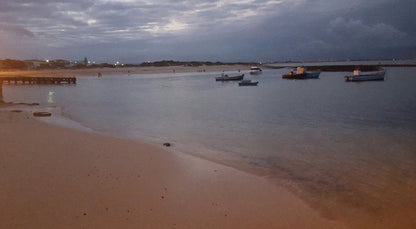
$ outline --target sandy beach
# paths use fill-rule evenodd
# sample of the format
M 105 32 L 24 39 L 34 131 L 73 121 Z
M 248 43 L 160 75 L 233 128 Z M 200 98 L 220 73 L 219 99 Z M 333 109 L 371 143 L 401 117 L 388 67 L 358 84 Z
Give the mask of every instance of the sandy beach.
M 0 194 L 0 228 L 346 228 L 342 223 L 325 219 L 316 211 L 288 191 L 275 185 L 260 177 L 195 157 L 167 150 L 163 148 L 136 141 L 121 139 L 59 127 L 37 120 L 28 112 L 17 113 L 3 110 L 0 114 L 1 133 L 0 174 L 1 185 Z
M 251 66 L 245 65 L 214 65 L 212 66 L 202 66 L 198 67 L 184 66 L 154 67 L 128 67 L 106 68 L 97 68 L 75 69 L 62 69 L 46 70 L 8 71 L 0 71 L 0 77 L 9 76 L 19 76 L 52 77 L 69 77 L 92 76 L 98 76 L 98 72 L 102 74 L 102 76 L 108 75 L 127 74 L 141 74 L 164 73 L 175 73 L 198 72 L 204 71 L 207 72 L 236 71 L 240 70 L 242 71 L 249 70 Z

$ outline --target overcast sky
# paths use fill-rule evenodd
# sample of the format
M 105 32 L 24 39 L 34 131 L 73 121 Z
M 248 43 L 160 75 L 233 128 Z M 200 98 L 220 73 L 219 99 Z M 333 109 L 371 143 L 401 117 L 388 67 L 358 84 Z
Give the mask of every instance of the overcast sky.
M 236 61 L 268 61 L 385 58 L 416 57 L 416 0 L 213 0 L 209 1 L 195 0 L 169 0 L 163 1 L 137 0 L 0 0 L 0 58 L 33 59 L 31 58 L 48 59 L 62 58 L 73 60 L 86 58 L 100 62 L 112 62 L 119 60 L 125 63 L 133 63 L 166 59 L 181 60 Z

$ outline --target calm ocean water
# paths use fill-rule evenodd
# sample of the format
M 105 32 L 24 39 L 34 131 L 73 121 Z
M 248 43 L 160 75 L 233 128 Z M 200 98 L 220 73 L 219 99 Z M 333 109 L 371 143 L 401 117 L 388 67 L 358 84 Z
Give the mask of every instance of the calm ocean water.
M 44 105 L 58 105 L 63 107 L 63 113 L 72 119 L 100 132 L 124 137 L 147 139 L 159 143 L 172 142 L 182 150 L 210 159 L 235 166 L 260 171 L 281 183 L 300 190 L 310 196 L 319 196 L 339 202 L 355 205 L 362 205 L 370 209 L 390 206 L 394 202 L 412 203 L 416 206 L 415 194 L 416 186 L 416 68 L 387 68 L 387 81 L 377 82 L 347 83 L 342 79 L 346 73 L 323 72 L 318 80 L 283 80 L 280 75 L 288 69 L 267 70 L 260 76 L 245 76 L 260 82 L 258 87 L 238 87 L 237 82 L 215 82 L 214 77 L 220 73 L 155 74 L 143 75 L 125 75 L 79 78 L 77 85 L 59 86 L 36 85 L 32 86 L 4 86 L 5 101 L 39 102 Z M 330 209 L 332 202 L 328 202 L 324 207 Z M 312 198 L 312 202 L 323 202 Z

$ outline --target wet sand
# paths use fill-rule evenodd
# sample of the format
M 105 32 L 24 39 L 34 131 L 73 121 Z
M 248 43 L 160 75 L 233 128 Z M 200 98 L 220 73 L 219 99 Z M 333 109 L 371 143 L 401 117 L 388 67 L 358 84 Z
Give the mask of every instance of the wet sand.
M 263 178 L 205 160 L 177 152 L 168 151 L 163 148 L 136 141 L 121 139 L 54 126 L 37 120 L 29 112 L 20 112 L 0 111 L 0 147 L 0 228 L 238 228 L 346 228 L 343 223 L 327 219 L 285 189 L 271 183 Z
M 202 66 L 198 67 L 182 66 L 156 67 L 128 67 L 106 68 L 98 68 L 76 69 L 66 69 L 44 70 L 11 71 L 0 71 L 0 76 L 28 76 L 43 77 L 67 77 L 94 76 L 98 76 L 98 72 L 102 74 L 102 76 L 108 75 L 129 74 L 141 74 L 164 73 L 177 73 L 196 72 L 200 72 L 204 70 L 207 72 L 236 71 L 240 70 L 242 71 L 249 70 L 251 66 L 245 65 L 215 65 L 213 66 Z

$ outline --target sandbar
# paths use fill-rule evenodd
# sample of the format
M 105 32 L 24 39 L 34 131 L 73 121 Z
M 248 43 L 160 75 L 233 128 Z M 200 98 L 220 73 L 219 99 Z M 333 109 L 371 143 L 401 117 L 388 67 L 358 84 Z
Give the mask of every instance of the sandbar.
M 180 66 L 142 67 L 121 67 L 111 68 L 107 67 L 101 68 L 70 69 L 63 69 L 41 70 L 27 70 L 21 71 L 17 70 L 5 71 L 0 71 L 0 77 L 5 76 L 17 76 L 48 77 L 71 77 L 94 76 L 98 76 L 99 72 L 103 76 L 109 75 L 132 74 L 144 74 L 167 73 L 177 73 L 200 72 L 231 72 L 246 71 L 250 69 L 250 65 L 213 65 L 211 66 L 201 66 L 197 67 L 191 66 Z

